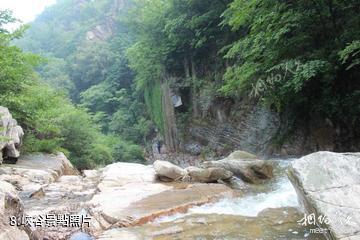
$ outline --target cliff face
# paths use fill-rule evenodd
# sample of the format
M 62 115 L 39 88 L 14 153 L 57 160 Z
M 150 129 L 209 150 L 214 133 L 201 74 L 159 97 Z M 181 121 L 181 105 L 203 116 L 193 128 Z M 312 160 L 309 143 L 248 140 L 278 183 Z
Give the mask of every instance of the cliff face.
M 255 153 L 263 153 L 267 151 L 274 137 L 279 130 L 280 126 L 280 117 L 274 112 L 265 108 L 256 106 L 249 107 L 245 109 L 234 110 L 230 110 L 228 114 L 235 114 L 239 117 L 231 121 L 231 116 L 225 113 L 225 109 L 220 104 L 214 107 L 214 112 L 216 115 L 212 118 L 207 118 L 205 124 L 201 123 L 193 124 L 189 130 L 190 136 L 213 149 L 221 155 L 232 149 L 241 149 Z
M 213 151 L 216 155 L 221 156 L 225 155 L 234 150 L 239 149 L 258 154 L 268 156 L 301 156 L 316 151 L 357 151 L 360 147 L 360 143 L 356 136 L 347 133 L 345 129 L 336 126 L 328 119 L 323 119 L 313 115 L 311 119 L 292 119 L 290 114 L 285 113 L 281 114 L 258 103 L 245 99 L 236 102 L 232 99 L 220 98 L 215 98 L 208 104 L 209 108 L 203 108 L 196 118 L 192 113 L 186 128 L 176 130 L 180 133 L 176 136 L 183 138 L 178 141 L 181 149 L 189 152 L 189 145 L 203 148 L 202 151 Z M 175 116 L 179 117 L 185 106 L 181 108 L 175 107 Z M 184 94 L 181 99 L 186 102 Z M 190 102 L 190 106 L 195 104 Z
M 93 28 L 86 32 L 86 40 L 91 41 L 105 41 L 112 37 L 116 31 L 116 20 L 115 20 L 120 11 L 124 8 L 127 3 L 127 0 L 114 0 L 111 5 L 110 9 L 112 9 L 110 11 L 104 19 L 97 25 Z

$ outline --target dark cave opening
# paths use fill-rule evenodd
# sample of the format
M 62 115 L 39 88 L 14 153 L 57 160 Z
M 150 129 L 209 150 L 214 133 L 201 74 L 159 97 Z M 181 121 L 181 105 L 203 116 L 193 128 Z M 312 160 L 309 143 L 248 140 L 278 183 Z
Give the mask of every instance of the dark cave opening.
M 16 163 L 18 159 L 19 158 L 13 157 L 11 157 L 7 155 L 7 149 L 5 148 L 3 148 L 2 151 L 3 164 L 16 164 Z

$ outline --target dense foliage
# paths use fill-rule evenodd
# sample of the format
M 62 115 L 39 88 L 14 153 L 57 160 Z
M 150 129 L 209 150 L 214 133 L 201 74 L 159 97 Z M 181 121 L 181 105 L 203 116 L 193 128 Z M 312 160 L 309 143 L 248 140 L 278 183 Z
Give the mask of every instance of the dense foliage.
M 30 54 L 24 53 L 19 48 L 10 45 L 10 41 L 21 36 L 23 29 L 20 29 L 11 34 L 5 29 L 1 27 L 5 24 L 16 20 L 11 15 L 10 11 L 0 11 L 0 105 L 8 107 L 13 115 L 26 132 L 24 146 L 25 152 L 46 152 L 65 151 L 76 166 L 80 168 L 87 168 L 102 164 L 105 164 L 113 161 L 114 141 L 102 134 L 90 115 L 82 109 L 74 106 L 63 94 L 56 92 L 39 79 L 33 69 L 42 60 L 38 56 Z

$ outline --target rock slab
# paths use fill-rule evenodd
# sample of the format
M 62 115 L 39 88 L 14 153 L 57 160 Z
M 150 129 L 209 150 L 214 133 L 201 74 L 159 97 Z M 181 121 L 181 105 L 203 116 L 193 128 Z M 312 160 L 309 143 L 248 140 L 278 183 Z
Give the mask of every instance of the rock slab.
M 87 204 L 91 206 L 93 219 L 89 231 L 92 235 L 97 236 L 103 231 L 115 226 L 122 227 L 136 226 L 144 224 L 157 218 L 157 217 L 170 215 L 181 212 L 186 212 L 190 207 L 204 204 L 225 197 L 230 197 L 234 194 L 231 188 L 221 184 L 204 184 L 198 183 L 194 184 L 173 182 L 165 184 L 157 181 L 155 167 L 132 163 L 122 163 L 118 162 L 110 165 L 100 170 L 100 181 L 98 185 L 98 191 Z

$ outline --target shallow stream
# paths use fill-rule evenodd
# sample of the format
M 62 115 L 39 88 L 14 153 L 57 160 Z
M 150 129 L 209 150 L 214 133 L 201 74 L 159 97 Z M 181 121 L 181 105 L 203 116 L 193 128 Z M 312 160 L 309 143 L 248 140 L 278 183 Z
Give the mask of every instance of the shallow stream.
M 186 214 L 176 214 L 171 216 L 163 217 L 138 229 L 148 236 L 149 234 L 157 239 L 275 239 L 299 239 L 320 240 L 325 239 L 324 235 L 311 233 L 309 227 L 302 226 L 298 223 L 304 216 L 301 207 L 298 202 L 295 190 L 286 175 L 286 168 L 291 160 L 276 160 L 277 166 L 274 172 L 275 178 L 266 184 L 254 186 L 244 189 L 244 185 L 239 181 L 232 184 L 234 188 L 242 188 L 236 191 L 246 192 L 242 197 L 223 199 L 217 202 L 191 208 Z

